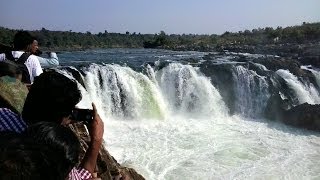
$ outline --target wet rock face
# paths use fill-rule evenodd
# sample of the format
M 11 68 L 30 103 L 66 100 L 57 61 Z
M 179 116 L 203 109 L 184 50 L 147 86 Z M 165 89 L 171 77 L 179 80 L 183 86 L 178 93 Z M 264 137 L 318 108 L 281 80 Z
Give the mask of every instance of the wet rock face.
M 300 68 L 302 64 L 297 60 L 288 58 L 260 58 L 258 59 L 254 59 L 253 62 L 258 63 L 263 65 L 268 69 L 275 72 L 276 71 L 280 69 L 289 70 L 290 72 L 291 73 L 298 77 L 303 81 L 307 83 L 311 83 L 318 88 L 317 85 L 316 80 L 312 73 L 309 71 Z
M 279 97 L 275 95 L 271 97 L 269 103 L 270 103 L 267 108 L 265 113 L 265 117 L 269 119 L 274 120 L 280 121 L 288 125 L 295 126 L 293 127 L 304 128 L 310 130 L 320 131 L 320 105 L 313 105 L 306 103 L 298 105 L 287 110 L 288 106 L 287 102 L 283 100 Z
M 261 57 L 246 56 L 242 54 L 214 53 L 216 54 L 210 53 L 203 58 L 207 61 L 199 66 L 202 73 L 211 79 L 212 84 L 219 90 L 219 92 L 229 109 L 231 114 L 238 114 L 236 104 L 239 99 L 237 101 L 236 92 L 235 81 L 237 81 L 233 74 L 234 71 L 237 66 L 241 66 L 253 72 L 257 74 L 254 78 L 254 81 L 264 76 L 269 85 L 269 89 L 270 97 L 267 99 L 266 106 L 263 112 L 262 117 L 272 120 L 277 120 L 293 126 L 317 130 L 319 129 L 319 119 L 317 119 L 320 112 L 319 106 L 315 105 L 307 105 L 305 104 L 296 106 L 299 103 L 295 92 L 282 77 L 275 72 L 280 69 L 288 70 L 302 82 L 307 85 L 311 83 L 318 89 L 319 89 L 314 76 L 310 71 L 301 68 L 302 63 L 298 60 L 287 57 L 283 58 L 272 56 L 259 56 Z
M 286 124 L 298 127 L 307 128 L 305 129 L 320 131 L 320 105 L 312 105 L 305 103 L 300 105 L 299 105 L 290 109 L 291 110 L 284 111 L 281 120 Z
M 286 69 L 290 71 L 291 72 L 299 72 L 301 64 L 296 60 L 292 59 L 284 58 L 261 58 L 253 60 L 253 62 L 258 63 L 263 65 L 268 69 L 274 71 L 278 70 L 279 69 Z
M 297 60 L 303 65 L 312 65 L 313 67 L 320 68 L 320 56 L 305 56 L 307 57 L 302 57 Z
M 286 103 L 280 96 L 279 94 L 273 94 L 269 99 L 267 103 L 267 106 L 265 110 L 264 115 L 267 119 L 273 120 L 277 120 L 277 121 L 281 120 L 284 112 L 287 107 L 285 107 Z
M 211 79 L 211 81 L 213 84 L 218 90 L 224 101 L 229 108 L 231 114 L 235 113 L 234 112 L 235 102 L 234 85 L 232 73 L 232 66 L 234 65 L 226 64 L 222 64 L 218 65 L 218 64 L 205 63 L 200 65 L 200 69 L 203 74 Z
M 72 68 L 68 67 L 66 67 L 66 70 L 71 73 L 74 78 L 84 87 L 85 87 L 85 84 L 83 79 L 81 75 L 81 72 L 78 71 Z

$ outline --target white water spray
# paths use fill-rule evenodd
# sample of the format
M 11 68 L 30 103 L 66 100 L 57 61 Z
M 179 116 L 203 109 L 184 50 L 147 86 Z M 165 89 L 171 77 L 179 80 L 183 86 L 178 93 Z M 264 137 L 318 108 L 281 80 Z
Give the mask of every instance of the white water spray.
M 227 115 L 228 110 L 219 93 L 215 87 L 211 83 L 209 79 L 204 76 L 193 67 L 189 65 L 184 65 L 177 63 L 171 63 L 166 67 L 156 72 L 156 77 L 157 81 L 166 100 L 172 113 L 179 113 L 183 115 L 187 114 L 194 117 L 207 116 L 219 116 L 219 117 Z
M 86 86 L 91 97 L 98 105 L 105 114 L 105 117 L 111 117 L 117 119 L 156 119 L 165 119 L 166 113 L 166 107 L 161 94 L 155 84 L 146 76 L 140 73 L 134 71 L 130 68 L 117 65 L 100 65 L 92 64 L 87 70 L 85 78 L 86 80 Z
M 254 71 L 248 69 L 242 66 L 236 66 L 234 69 L 233 74 L 235 86 L 234 90 L 236 97 L 235 107 L 236 111 L 243 115 L 247 117 L 252 117 L 261 116 L 267 104 L 267 100 L 270 98 L 269 87 L 267 80 L 266 82 L 266 77 L 260 76 Z
M 319 104 L 320 102 L 320 97 L 318 92 L 314 86 L 312 84 L 308 85 L 303 84 L 298 78 L 289 72 L 289 70 L 281 70 L 283 69 L 276 71 L 276 73 L 282 77 L 287 83 L 292 90 L 294 90 L 295 93 L 298 100 L 299 104 L 305 103 L 306 102 L 310 104 Z

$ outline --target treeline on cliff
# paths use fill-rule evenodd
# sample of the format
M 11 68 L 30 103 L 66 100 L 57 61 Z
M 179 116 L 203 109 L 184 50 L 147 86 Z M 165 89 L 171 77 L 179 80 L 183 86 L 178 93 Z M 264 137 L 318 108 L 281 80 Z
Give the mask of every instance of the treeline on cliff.
M 184 34 L 180 35 L 174 34 L 167 34 L 163 31 L 156 34 L 143 34 L 126 32 L 125 34 L 117 33 L 110 33 L 106 31 L 95 34 L 88 32 L 84 33 L 68 31 L 51 31 L 44 28 L 40 30 L 30 31 L 38 40 L 43 49 L 68 50 L 74 50 L 96 48 L 161 48 L 179 50 L 210 50 L 221 47 L 231 45 L 254 45 L 279 44 L 290 43 L 294 44 L 319 42 L 320 38 L 320 23 L 304 23 L 299 26 L 284 27 L 286 28 L 279 27 L 275 28 L 270 27 L 247 30 L 236 32 L 226 32 L 221 35 L 214 34 L 210 35 Z M 0 43 L 8 45 L 12 45 L 13 38 L 17 30 L 0 27 Z

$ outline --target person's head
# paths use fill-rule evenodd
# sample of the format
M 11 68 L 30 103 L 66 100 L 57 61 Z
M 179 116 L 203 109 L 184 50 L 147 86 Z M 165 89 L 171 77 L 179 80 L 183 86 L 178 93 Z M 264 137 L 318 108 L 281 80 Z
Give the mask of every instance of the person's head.
M 25 103 L 23 108 L 22 117 L 28 125 L 31 125 L 38 122 L 45 121 L 54 122 L 59 124 L 63 123 L 64 119 L 68 118 L 71 114 L 73 109 L 77 103 L 81 100 L 81 94 L 79 90 L 76 82 L 57 72 L 52 70 L 45 72 L 36 77 L 34 82 L 29 90 Z
M 80 147 L 80 143 L 77 137 L 70 128 L 51 122 L 40 122 L 33 125 L 29 126 L 25 133 L 25 137 L 31 137 L 37 144 L 41 144 L 42 146 L 46 146 L 55 151 L 56 156 L 59 156 L 60 161 L 57 163 L 57 167 L 65 178 L 74 166 L 75 167 L 79 160 Z
M 32 36 L 29 32 L 25 31 L 19 31 L 15 34 L 14 39 L 14 49 L 17 50 L 22 50 L 27 52 L 31 52 L 32 49 L 36 49 L 38 45 L 37 41 L 36 43 L 36 38 Z
M 21 81 L 22 77 L 22 73 L 21 68 L 14 63 L 10 61 L 0 61 L 0 77 L 5 76 L 9 76 L 17 79 Z
M 8 61 L 0 61 L 0 90 L 1 88 L 0 95 L 0 108 L 8 108 L 13 111 L 20 114 L 22 110 L 23 104 L 25 100 L 27 94 L 27 90 L 24 84 L 22 82 L 21 84 L 22 76 L 22 72 L 21 67 L 20 67 L 16 64 L 14 62 Z
M 38 42 L 35 38 L 30 46 L 29 44 L 27 51 L 31 53 L 32 54 L 39 55 L 39 47 Z
M 61 173 L 57 166 L 59 162 L 57 160 L 60 158 L 56 155 L 55 151 L 47 146 L 43 146 L 36 143 L 30 138 L 17 133 L 9 132 L 0 132 L 0 179 L 10 179 L 14 180 L 17 179 L 31 180 L 36 179 L 47 179 L 51 180 L 64 179 L 65 175 Z

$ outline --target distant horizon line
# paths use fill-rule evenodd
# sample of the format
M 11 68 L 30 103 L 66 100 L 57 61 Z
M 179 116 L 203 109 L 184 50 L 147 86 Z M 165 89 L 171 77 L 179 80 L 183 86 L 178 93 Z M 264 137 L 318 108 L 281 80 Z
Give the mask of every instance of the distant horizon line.
M 83 33 L 89 33 L 94 35 L 98 35 L 99 33 L 103 33 L 102 34 L 106 32 L 112 34 L 127 34 L 127 32 L 131 35 L 133 34 L 150 35 L 160 34 L 161 32 L 165 32 L 166 35 L 209 35 L 221 35 L 227 32 L 232 33 L 236 33 L 243 32 L 247 30 L 251 31 L 255 29 L 259 29 L 272 28 L 274 29 L 279 27 L 284 28 L 292 27 L 301 26 L 305 24 L 315 24 L 320 23 L 320 21 L 310 22 L 306 22 L 304 21 L 299 24 L 293 25 L 289 25 L 284 27 L 282 26 L 271 26 L 259 27 L 251 29 L 246 29 L 238 31 L 225 31 L 222 33 L 221 34 L 215 33 L 210 34 L 206 33 L 199 34 L 197 33 L 168 33 L 163 30 L 158 31 L 160 32 L 154 33 L 149 33 L 133 32 L 127 31 L 125 32 L 110 32 L 107 30 L 102 31 L 104 32 L 99 32 L 95 33 L 90 31 L 83 31 L 65 30 L 51 30 L 44 27 L 39 28 L 39 29 L 17 28 L 13 28 L 2 26 L 0 24 L 0 28 L 3 28 L 11 30 L 20 31 L 18 30 L 31 31 L 40 31 L 43 29 L 54 32 L 64 32 Z

